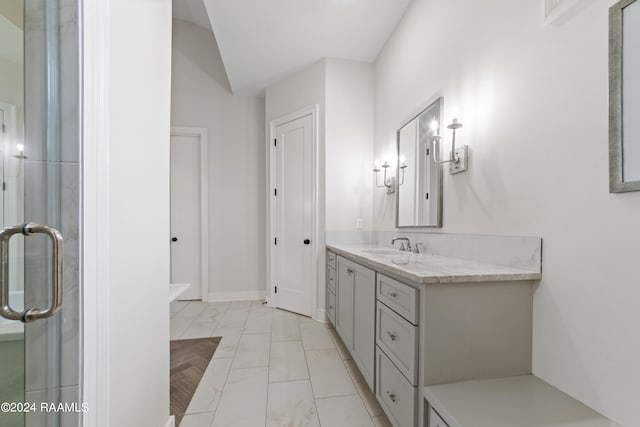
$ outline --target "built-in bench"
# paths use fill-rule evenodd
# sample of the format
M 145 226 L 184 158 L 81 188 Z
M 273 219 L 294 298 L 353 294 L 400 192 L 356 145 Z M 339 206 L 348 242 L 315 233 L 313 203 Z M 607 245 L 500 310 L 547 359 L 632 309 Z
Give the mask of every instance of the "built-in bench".
M 576 400 L 533 375 L 498 379 L 480 380 L 424 387 L 423 393 L 428 421 L 426 425 L 430 427 L 593 427 L 616 427 L 616 424 Z

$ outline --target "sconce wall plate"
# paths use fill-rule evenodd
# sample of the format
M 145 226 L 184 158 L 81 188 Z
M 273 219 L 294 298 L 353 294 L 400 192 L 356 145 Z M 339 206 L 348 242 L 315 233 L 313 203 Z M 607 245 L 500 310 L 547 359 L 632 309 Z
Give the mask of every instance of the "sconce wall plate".
M 396 185 L 396 178 L 397 177 L 394 176 L 387 178 L 385 183 L 386 189 L 386 194 L 391 194 L 395 193 Z
M 454 153 L 455 158 L 460 160 L 457 162 L 449 162 L 449 173 L 453 175 L 464 172 L 468 170 L 468 160 L 469 156 L 468 149 L 468 145 L 457 147 Z

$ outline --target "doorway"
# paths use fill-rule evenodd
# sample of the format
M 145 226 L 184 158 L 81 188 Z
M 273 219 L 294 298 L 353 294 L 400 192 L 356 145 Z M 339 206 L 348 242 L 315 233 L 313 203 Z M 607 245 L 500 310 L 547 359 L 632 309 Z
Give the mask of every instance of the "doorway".
M 207 164 L 207 137 L 206 128 L 174 127 L 171 129 L 170 156 L 170 191 L 171 233 L 170 237 L 171 257 L 171 284 L 187 283 L 191 285 L 179 298 L 179 300 L 207 300 L 208 280 L 208 206 L 207 187 L 208 181 Z
M 270 180 L 270 224 L 269 259 L 271 304 L 276 307 L 315 318 L 317 283 L 317 166 L 317 106 L 271 121 Z

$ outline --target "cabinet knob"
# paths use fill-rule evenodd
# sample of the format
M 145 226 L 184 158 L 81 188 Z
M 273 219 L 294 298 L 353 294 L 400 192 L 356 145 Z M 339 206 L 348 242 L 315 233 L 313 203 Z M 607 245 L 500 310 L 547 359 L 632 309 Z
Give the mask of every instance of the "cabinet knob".
M 304 239 L 303 243 L 306 245 L 309 245 L 310 243 L 310 239 Z
M 347 268 L 347 273 L 350 275 L 354 273 L 354 270 L 349 268 L 348 270 Z
M 390 292 L 388 295 L 393 298 L 396 298 L 397 297 L 397 293 L 395 292 Z
M 177 242 L 178 240 L 178 238 L 176 237 L 172 237 L 171 240 L 173 242 Z
M 329 306 L 330 310 L 331 309 L 335 308 L 333 306 Z
M 396 341 L 397 337 L 397 335 L 396 334 L 389 331 L 387 331 L 387 333 L 389 337 L 392 341 Z
M 389 398 L 392 402 L 396 402 L 397 398 L 396 399 L 396 394 L 394 393 L 390 393 L 392 392 L 387 391 L 387 396 L 388 394 Z

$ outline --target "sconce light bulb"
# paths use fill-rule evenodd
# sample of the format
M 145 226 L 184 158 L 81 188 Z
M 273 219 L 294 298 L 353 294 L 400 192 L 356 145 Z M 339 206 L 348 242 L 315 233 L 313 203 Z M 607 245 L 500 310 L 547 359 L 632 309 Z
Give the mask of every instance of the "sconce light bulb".
M 433 120 L 430 124 L 430 128 L 434 134 L 437 134 L 438 132 L 439 126 L 437 121 L 435 120 Z
M 399 161 L 400 159 L 400 162 L 402 165 L 406 164 L 406 156 L 402 155 L 401 154 Z
M 379 169 L 381 165 L 381 164 L 380 160 L 376 159 L 374 162 L 375 169 Z
M 460 111 L 458 107 L 454 107 L 451 111 L 452 121 L 453 123 L 457 123 L 460 115 Z
M 18 144 L 17 143 L 16 148 L 19 153 L 23 153 L 24 151 L 24 145 L 22 144 Z

